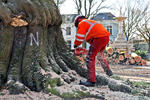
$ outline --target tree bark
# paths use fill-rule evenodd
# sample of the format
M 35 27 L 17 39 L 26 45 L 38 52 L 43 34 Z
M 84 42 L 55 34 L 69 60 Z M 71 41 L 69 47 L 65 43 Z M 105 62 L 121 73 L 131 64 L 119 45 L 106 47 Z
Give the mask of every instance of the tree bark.
M 73 55 L 70 50 L 67 46 L 62 35 L 61 28 L 62 19 L 58 9 L 53 0 L 32 0 L 28 1 L 24 0 L 0 0 L 0 69 L 0 73 L 1 77 L 0 82 L 10 84 L 15 84 L 15 82 L 19 82 L 23 84 L 32 90 L 39 91 L 45 88 L 45 84 L 52 75 L 51 72 L 55 72 L 59 75 L 63 72 L 67 72 L 71 69 L 77 69 L 77 72 L 84 76 L 80 69 L 82 65 L 78 62 L 81 62 L 75 57 L 71 55 Z M 11 19 L 15 18 L 16 19 L 21 17 L 17 16 L 22 16 L 21 19 L 17 19 L 27 22 L 27 25 L 22 25 L 18 22 L 12 22 L 15 21 Z M 13 26 L 14 24 L 19 26 Z M 44 75 L 43 73 L 44 70 Z

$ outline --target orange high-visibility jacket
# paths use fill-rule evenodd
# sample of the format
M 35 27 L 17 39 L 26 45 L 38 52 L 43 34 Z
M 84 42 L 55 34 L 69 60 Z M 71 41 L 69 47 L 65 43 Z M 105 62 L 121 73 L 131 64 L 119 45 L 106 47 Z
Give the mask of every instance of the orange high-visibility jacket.
M 110 34 L 105 28 L 103 25 L 93 20 L 92 20 L 85 19 L 81 21 L 78 26 L 78 30 L 76 36 L 76 38 L 74 42 L 75 45 L 78 46 L 82 43 L 84 39 L 85 39 L 90 45 L 93 38 L 97 38 L 101 37 L 110 36 Z

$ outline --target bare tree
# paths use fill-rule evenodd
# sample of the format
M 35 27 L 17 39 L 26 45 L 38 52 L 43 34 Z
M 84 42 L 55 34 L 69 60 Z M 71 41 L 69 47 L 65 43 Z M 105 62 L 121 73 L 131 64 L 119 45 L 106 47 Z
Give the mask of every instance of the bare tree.
M 54 0 L 54 2 L 55 2 L 57 7 L 60 9 L 60 6 L 67 0 Z
M 136 34 L 141 37 L 144 38 L 145 42 L 148 44 L 149 48 L 148 47 L 148 52 L 150 52 L 150 25 L 149 27 L 150 23 L 150 12 L 147 12 L 147 16 L 144 17 L 144 15 L 143 17 L 145 18 L 143 18 L 142 22 L 138 23 L 136 27 L 136 28 L 138 32 Z
M 143 2 L 143 0 L 131 0 L 133 1 L 129 0 L 125 0 L 122 2 L 121 2 L 118 0 L 117 0 L 116 4 L 115 2 L 114 8 L 118 10 L 118 13 L 121 8 L 122 14 L 123 16 L 127 17 L 127 19 L 123 21 L 123 31 L 127 39 L 128 40 L 129 40 L 133 39 L 137 30 L 136 27 L 137 24 L 141 22 L 146 14 L 147 11 L 149 7 L 148 3 Z
M 106 8 L 110 8 L 107 6 L 102 4 L 107 0 L 73 0 L 75 4 L 78 16 L 79 15 L 85 15 L 87 19 L 88 18 L 91 18 L 95 16 L 96 14 L 97 16 L 97 14 L 100 10 Z

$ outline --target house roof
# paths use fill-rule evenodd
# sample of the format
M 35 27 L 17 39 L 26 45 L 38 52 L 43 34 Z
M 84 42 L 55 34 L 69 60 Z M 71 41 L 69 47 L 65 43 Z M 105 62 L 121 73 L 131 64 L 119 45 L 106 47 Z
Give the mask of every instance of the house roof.
M 101 13 L 97 14 L 94 18 L 91 19 L 96 21 L 105 20 L 117 20 L 113 18 L 115 17 L 112 13 L 108 12 L 109 13 L 103 12 L 105 13 Z M 63 22 L 65 22 L 65 18 L 69 17 L 70 18 L 72 19 L 69 21 L 73 23 L 75 18 L 77 15 L 78 14 L 63 14 L 61 15 L 62 17 Z
M 74 22 L 75 17 L 76 19 L 77 14 L 62 14 L 64 15 L 60 15 L 62 16 L 62 20 L 65 21 L 65 17 L 69 16 L 71 19 L 70 23 L 71 22 Z
M 94 20 L 98 21 L 101 20 L 115 20 L 114 17 L 115 17 L 112 13 L 108 12 L 109 13 L 101 13 L 97 14 L 94 18 L 91 19 Z

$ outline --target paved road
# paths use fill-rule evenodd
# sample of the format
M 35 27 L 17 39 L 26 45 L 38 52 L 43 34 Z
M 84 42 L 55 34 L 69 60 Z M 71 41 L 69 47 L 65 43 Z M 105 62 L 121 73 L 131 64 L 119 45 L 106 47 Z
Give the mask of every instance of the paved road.
M 132 80 L 143 80 L 149 82 L 150 82 L 150 65 L 146 66 L 133 66 L 129 65 L 131 66 L 116 65 L 110 65 L 111 70 L 113 71 L 114 75 L 117 75 L 123 78 L 128 78 Z M 98 64 L 96 64 L 96 71 L 98 71 L 102 73 L 104 73 L 104 72 L 100 65 Z

